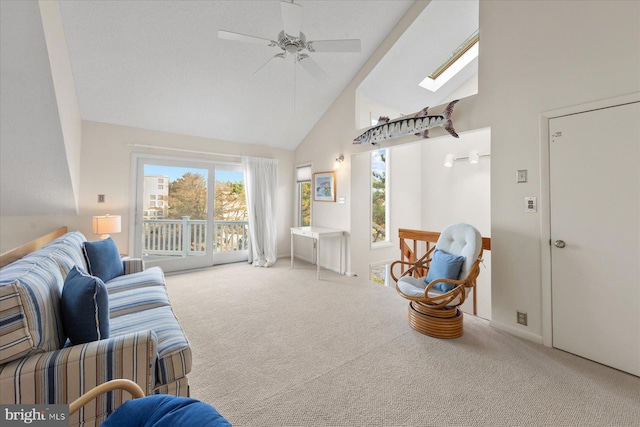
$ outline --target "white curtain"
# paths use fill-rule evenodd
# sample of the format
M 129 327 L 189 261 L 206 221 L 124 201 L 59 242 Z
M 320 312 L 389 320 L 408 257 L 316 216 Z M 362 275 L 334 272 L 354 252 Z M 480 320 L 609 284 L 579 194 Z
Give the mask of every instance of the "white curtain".
M 249 256 L 248 261 L 255 266 L 269 267 L 275 263 L 277 256 L 277 228 L 276 224 L 277 204 L 277 171 L 278 159 L 257 158 L 242 156 L 245 185 L 246 203 L 249 220 Z

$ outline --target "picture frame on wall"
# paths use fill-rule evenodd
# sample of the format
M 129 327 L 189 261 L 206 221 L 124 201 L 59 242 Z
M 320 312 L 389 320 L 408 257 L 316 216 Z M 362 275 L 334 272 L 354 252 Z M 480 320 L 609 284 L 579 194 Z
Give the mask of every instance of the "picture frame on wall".
M 335 171 L 328 172 L 313 173 L 313 181 L 314 185 L 313 189 L 314 195 L 314 201 L 335 202 L 336 200 L 336 186 Z

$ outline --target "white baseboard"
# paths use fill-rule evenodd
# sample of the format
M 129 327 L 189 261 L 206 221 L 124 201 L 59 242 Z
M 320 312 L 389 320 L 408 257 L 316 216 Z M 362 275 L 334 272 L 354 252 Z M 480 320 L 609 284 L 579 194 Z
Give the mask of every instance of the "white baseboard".
M 313 260 L 309 258 L 303 256 L 295 255 L 294 258 L 294 263 L 297 259 L 298 260 L 302 262 L 306 262 L 315 266 L 315 264 L 313 264 Z M 335 272 L 335 273 L 340 274 L 340 270 L 339 268 L 331 267 L 321 264 L 320 265 L 321 269 L 324 269 Z M 345 273 L 345 275 L 350 275 L 349 273 Z
M 512 335 L 534 342 L 538 344 L 543 344 L 543 340 L 542 336 L 541 336 L 506 324 L 492 320 L 489 323 L 490 326 L 502 331 L 506 332 Z

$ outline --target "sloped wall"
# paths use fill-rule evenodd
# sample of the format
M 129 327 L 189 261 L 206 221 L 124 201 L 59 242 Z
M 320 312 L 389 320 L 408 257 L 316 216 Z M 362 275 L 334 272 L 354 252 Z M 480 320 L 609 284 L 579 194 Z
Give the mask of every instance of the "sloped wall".
M 2 2 L 0 4 L 0 58 L 1 76 L 0 123 L 0 215 L 38 215 L 73 214 L 77 212 L 75 187 L 77 191 L 79 178 L 80 138 L 80 117 L 69 66 L 65 69 L 61 56 L 52 69 L 49 59 L 48 43 L 57 55 L 66 49 L 60 43 L 61 22 L 52 22 L 49 31 L 45 32 L 38 2 Z M 47 16 L 55 18 L 55 10 L 49 10 Z

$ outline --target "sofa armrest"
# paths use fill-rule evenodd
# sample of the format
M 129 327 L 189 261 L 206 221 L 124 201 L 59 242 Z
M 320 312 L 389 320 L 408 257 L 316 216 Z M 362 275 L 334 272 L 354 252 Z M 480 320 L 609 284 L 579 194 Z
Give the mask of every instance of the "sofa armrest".
M 153 331 L 147 330 L 69 347 L 54 351 L 35 354 L 0 366 L 0 388 L 2 392 L 1 404 L 68 404 L 98 385 L 113 379 L 122 378 L 132 380 L 142 388 L 145 394 L 149 394 L 155 385 L 155 369 L 157 353 L 157 336 Z M 71 425 L 105 418 L 131 396 L 120 391 L 114 391 L 100 396 L 93 402 L 88 404 L 70 418 Z
M 145 270 L 144 260 L 140 258 L 124 258 L 122 259 L 124 270 L 124 275 L 140 272 Z

